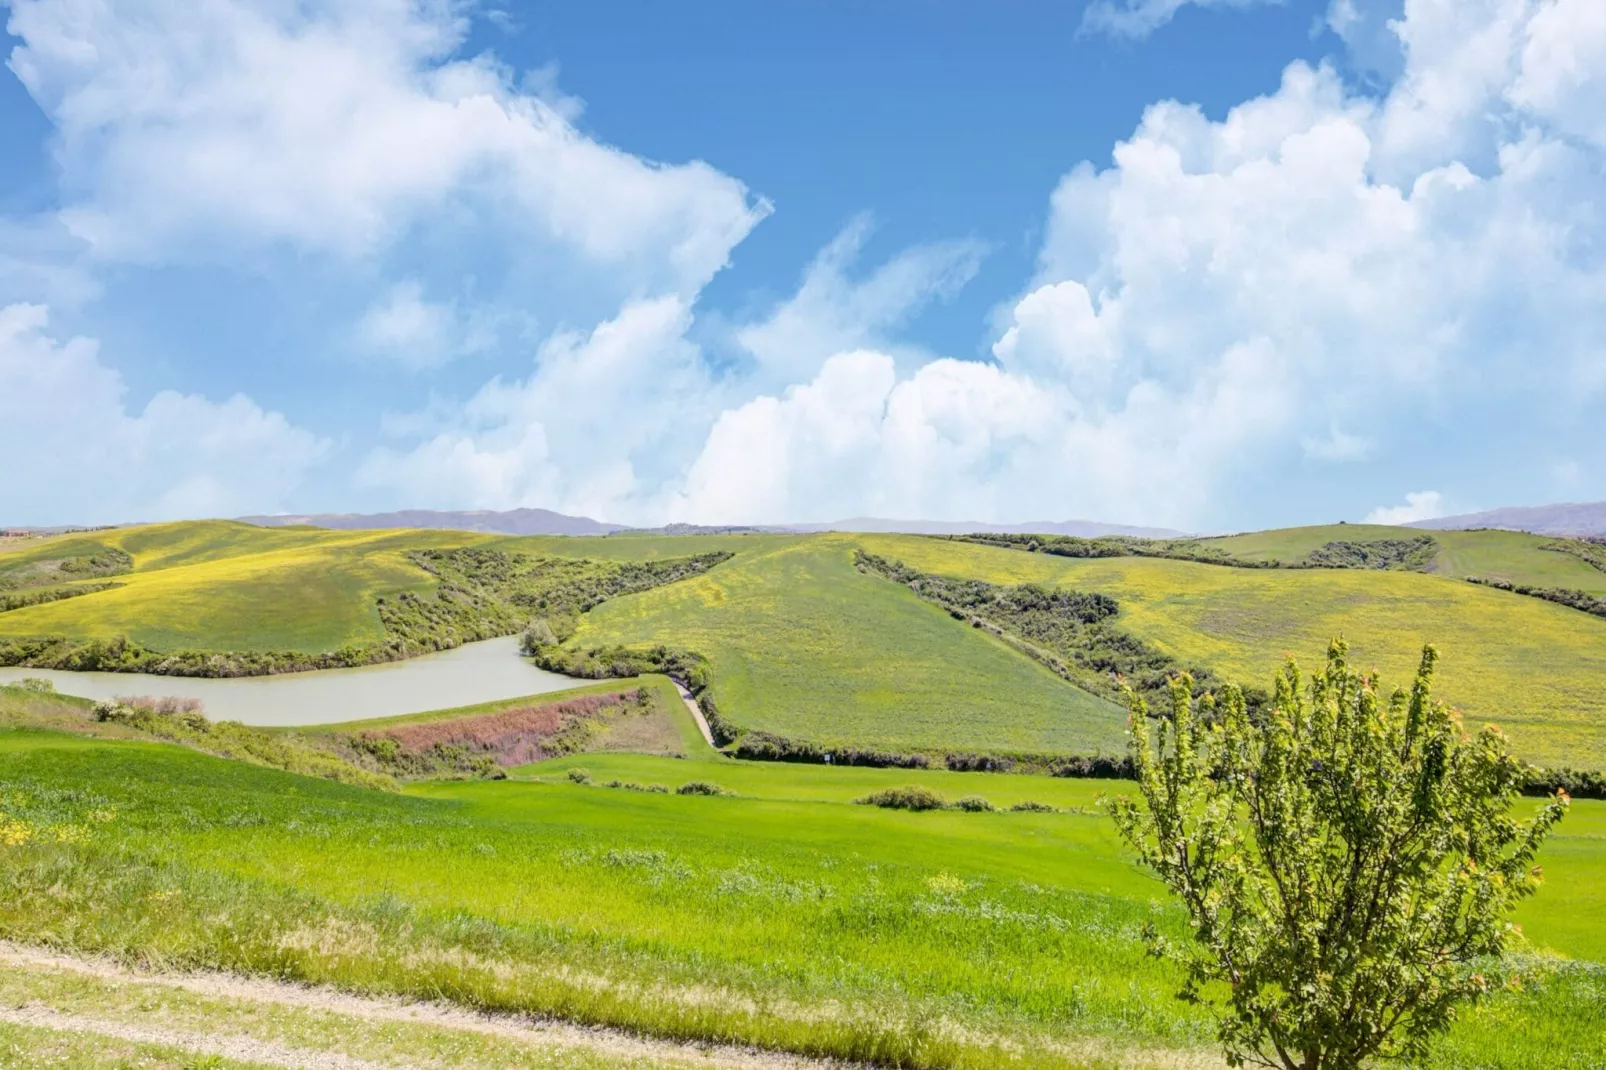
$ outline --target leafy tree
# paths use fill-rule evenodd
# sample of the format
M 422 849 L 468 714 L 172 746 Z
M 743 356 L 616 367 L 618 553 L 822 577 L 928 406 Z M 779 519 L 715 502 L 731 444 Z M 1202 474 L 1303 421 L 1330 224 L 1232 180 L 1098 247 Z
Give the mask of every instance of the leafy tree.
M 1344 1070 L 1376 1057 L 1419 1058 L 1455 1017 L 1457 1005 L 1474 1000 L 1488 987 L 1477 961 L 1502 954 L 1516 928 L 1505 919 L 1512 904 L 1535 891 L 1541 877 L 1534 856 L 1569 802 L 1561 791 L 1525 823 L 1508 816 L 1524 774 L 1496 727 L 1468 737 L 1455 713 L 1429 695 L 1437 651 L 1427 646 L 1412 688 L 1381 699 L 1377 678 L 1351 668 L 1343 641 L 1333 641 L 1325 670 L 1305 685 L 1292 659 L 1278 676 L 1273 702 L 1252 720 L 1236 687 L 1194 702 L 1188 678 L 1172 681 L 1170 716 L 1152 726 L 1144 702 L 1133 694 L 1130 745 L 1143 800 L 1118 799 L 1112 808 L 1122 835 L 1184 903 L 1196 938 L 1187 948 L 1169 949 L 1155 936 L 1156 951 L 1176 954 L 1187 968 L 1182 998 L 1212 1004 L 1229 1062 L 1295 1070 Z

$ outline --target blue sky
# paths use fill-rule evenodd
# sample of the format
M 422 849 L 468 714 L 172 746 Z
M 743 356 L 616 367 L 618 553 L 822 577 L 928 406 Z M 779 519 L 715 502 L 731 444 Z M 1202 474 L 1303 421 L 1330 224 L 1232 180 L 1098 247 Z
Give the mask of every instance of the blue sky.
M 0 523 L 99 522 L 255 512 L 540 506 L 638 523 L 819 521 L 857 514 L 1004 521 L 1077 517 L 1215 531 L 1369 517 L 1398 520 L 1499 505 L 1606 497 L 1606 73 L 1606 16 L 1592 0 L 1105 0 L 1101 3 L 937 0 L 537 4 L 408 0 L 11 1 L 0 109 L 0 448 L 22 461 L 0 471 Z

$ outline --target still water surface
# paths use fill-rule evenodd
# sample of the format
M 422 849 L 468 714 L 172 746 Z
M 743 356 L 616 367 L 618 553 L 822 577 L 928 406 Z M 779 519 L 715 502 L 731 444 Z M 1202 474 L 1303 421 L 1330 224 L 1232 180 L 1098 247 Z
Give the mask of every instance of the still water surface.
M 28 677 L 50 678 L 59 692 L 99 700 L 132 695 L 175 696 L 199 699 L 208 717 L 254 725 L 308 725 L 429 711 L 554 691 L 586 683 L 539 669 L 517 654 L 517 636 L 473 643 L 406 661 L 366 667 L 243 678 L 217 679 L 118 673 L 78 672 L 21 668 L 0 668 L 0 684 Z

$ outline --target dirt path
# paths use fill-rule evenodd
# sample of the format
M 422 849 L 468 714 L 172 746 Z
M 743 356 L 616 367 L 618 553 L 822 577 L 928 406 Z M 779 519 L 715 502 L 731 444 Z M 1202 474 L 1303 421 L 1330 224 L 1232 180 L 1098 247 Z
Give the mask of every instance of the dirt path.
M 708 745 L 712 748 L 717 749 L 717 745 L 713 737 L 708 723 L 699 705 L 689 690 L 676 679 L 674 684 L 682 699 Z
M 542 1050 L 566 1050 L 600 1059 L 608 1064 L 777 1070 L 826 1070 L 848 1064 L 735 1047 L 656 1040 L 613 1030 L 510 1014 L 479 1013 L 449 1004 L 360 996 L 332 989 L 218 972 L 143 973 L 101 958 L 79 958 L 0 940 L 0 968 L 19 969 L 29 977 L 45 971 L 73 974 L 116 985 L 176 989 L 212 999 L 237 1001 L 251 1007 L 275 1006 L 350 1017 L 365 1026 L 389 1023 L 436 1028 L 493 1037 Z M 340 1070 L 406 1070 L 412 1063 L 374 1062 L 330 1051 L 298 1048 L 240 1033 L 184 1029 L 67 1011 L 32 1001 L 24 1005 L 0 1006 L 0 1022 L 110 1037 L 130 1042 L 172 1045 L 204 1054 L 280 1067 Z
M 45 1007 L 32 1005 L 19 1008 L 0 1008 L 0 1023 L 108 1037 L 132 1043 L 175 1047 L 202 1055 L 276 1067 L 312 1070 L 396 1070 L 393 1064 L 381 1064 L 353 1058 L 337 1052 L 310 1052 L 250 1037 L 137 1026 L 109 1019 L 58 1012 Z

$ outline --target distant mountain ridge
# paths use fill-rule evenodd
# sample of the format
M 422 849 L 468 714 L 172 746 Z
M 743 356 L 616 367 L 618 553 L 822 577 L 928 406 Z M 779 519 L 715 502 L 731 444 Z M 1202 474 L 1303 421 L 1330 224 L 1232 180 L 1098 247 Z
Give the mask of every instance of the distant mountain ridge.
M 789 525 L 785 530 L 804 532 L 837 531 L 859 533 L 887 533 L 949 535 L 972 534 L 1043 534 L 1066 535 L 1090 538 L 1111 535 L 1122 535 L 1145 538 L 1175 538 L 1186 533 L 1170 529 L 1123 525 L 1081 520 L 1031 522 L 1015 524 L 992 524 L 974 521 L 950 522 L 915 520 L 903 521 L 878 518 L 856 517 L 829 523 Z
M 1491 528 L 1560 536 L 1606 536 L 1606 502 L 1590 503 L 1565 503 L 1533 507 L 1510 507 L 1469 514 L 1413 522 L 1404 526 L 1430 530 L 1464 530 L 1476 528 Z
M 538 508 L 523 508 L 504 511 L 479 510 L 467 511 L 406 510 L 372 514 L 313 514 L 239 517 L 240 521 L 266 527 L 304 525 L 343 530 L 360 530 L 398 528 L 444 529 L 518 535 L 563 535 L 580 536 L 603 535 L 625 530 L 624 526 L 600 522 L 588 517 L 572 516 Z
M 858 533 L 957 534 L 990 533 L 1074 535 L 1084 537 L 1115 535 L 1156 538 L 1176 537 L 1184 533 L 1172 530 L 1077 520 L 1000 524 L 906 520 L 859 517 L 831 522 L 778 525 L 706 525 L 672 524 L 657 528 L 635 528 L 542 509 L 527 508 L 504 511 L 481 510 L 463 511 L 407 510 L 372 514 L 305 514 L 239 517 L 242 522 L 268 527 L 304 525 L 343 530 L 402 528 L 448 529 L 500 534 L 590 536 L 630 531 L 672 534 L 762 532 L 767 533 L 809 533 L 835 531 Z

